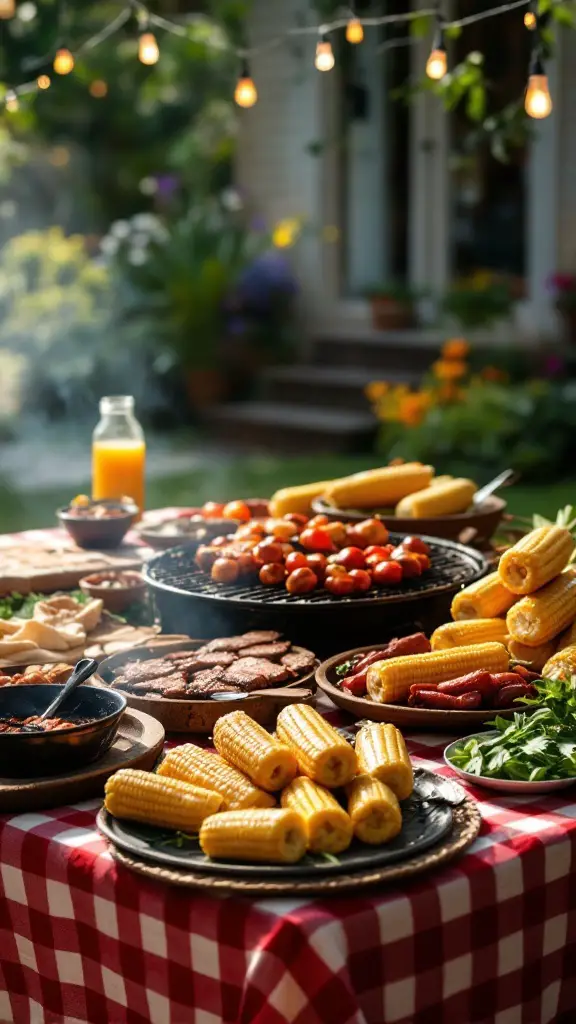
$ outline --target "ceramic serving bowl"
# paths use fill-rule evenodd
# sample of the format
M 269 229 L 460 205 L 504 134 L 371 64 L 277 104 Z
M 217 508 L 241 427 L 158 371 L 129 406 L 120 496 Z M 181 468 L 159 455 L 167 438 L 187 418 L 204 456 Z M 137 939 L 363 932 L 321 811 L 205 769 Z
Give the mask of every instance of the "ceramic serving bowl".
M 502 793 L 521 795 L 527 793 L 542 794 L 568 788 L 576 783 L 576 777 L 551 780 L 533 781 L 504 779 L 480 776 L 464 771 L 452 763 L 451 757 L 463 743 L 468 742 L 472 739 L 486 740 L 499 734 L 495 731 L 490 731 L 480 734 L 467 736 L 463 739 L 456 740 L 447 746 L 444 751 L 444 760 L 448 767 L 467 783 Z
M 80 589 L 89 597 L 102 600 L 106 609 L 115 614 L 120 614 L 132 605 L 144 599 L 146 592 L 147 586 L 142 576 L 134 571 L 123 570 L 122 572 L 106 571 L 94 573 L 82 578 L 79 582 Z M 123 585 L 117 587 L 109 585 L 119 580 Z
M 57 510 L 57 517 L 60 523 L 67 531 L 79 547 L 91 549 L 109 549 L 118 547 L 138 515 L 138 509 L 136 505 L 112 501 L 98 501 L 97 505 L 103 505 L 119 514 L 109 517 L 99 517 L 87 515 L 77 515 L 71 506 L 66 506 Z

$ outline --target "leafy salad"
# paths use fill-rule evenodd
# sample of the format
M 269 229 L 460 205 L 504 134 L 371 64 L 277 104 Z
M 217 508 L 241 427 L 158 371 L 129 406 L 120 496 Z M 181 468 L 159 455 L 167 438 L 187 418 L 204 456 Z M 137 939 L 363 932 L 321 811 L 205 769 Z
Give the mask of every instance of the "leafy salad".
M 451 756 L 449 761 L 456 767 L 479 777 L 527 781 L 542 781 L 576 777 L 576 675 L 570 681 L 545 679 L 535 683 L 538 693 L 537 698 L 523 698 L 522 703 L 538 706 L 534 712 L 516 712 L 512 721 L 497 717 L 493 723 L 498 735 L 489 734 L 463 739 Z

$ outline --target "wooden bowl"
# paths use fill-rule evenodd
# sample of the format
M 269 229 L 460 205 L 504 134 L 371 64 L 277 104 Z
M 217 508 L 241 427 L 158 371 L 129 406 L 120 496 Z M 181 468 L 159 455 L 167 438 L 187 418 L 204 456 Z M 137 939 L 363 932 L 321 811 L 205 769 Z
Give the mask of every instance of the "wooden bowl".
M 126 697 L 128 705 L 157 719 L 164 727 L 167 732 L 210 734 L 217 719 L 232 710 L 243 710 L 262 725 L 272 725 L 282 707 L 295 703 L 312 703 L 315 690 L 315 667 L 308 674 L 283 687 L 271 688 L 269 692 L 257 691 L 242 700 L 197 699 L 187 700 L 148 696 L 137 696 L 126 691 L 119 691 Z M 196 650 L 206 641 L 196 640 L 175 641 L 172 637 L 167 643 L 160 636 L 157 641 L 108 657 L 99 666 L 99 674 L 106 684 L 110 685 L 118 671 L 128 662 L 133 660 L 154 658 L 180 650 Z M 302 648 L 292 647 L 296 652 Z
M 512 718 L 516 709 L 439 710 L 411 707 L 407 705 L 379 703 L 367 698 L 356 697 L 343 690 L 337 685 L 336 667 L 357 655 L 367 653 L 378 648 L 377 644 L 356 648 L 339 654 L 323 662 L 316 670 L 316 681 L 320 689 L 339 707 L 347 711 L 359 719 L 366 719 L 378 722 L 386 722 L 412 729 L 443 732 L 449 731 L 454 732 L 458 731 L 469 732 L 471 728 L 477 729 L 497 716 L 504 718 Z M 518 709 L 526 710 L 524 704 Z
M 436 536 L 478 546 L 487 543 L 496 531 L 506 509 L 506 502 L 493 494 L 485 500 L 480 508 L 455 515 L 426 518 L 401 518 L 381 512 L 374 512 L 369 509 L 364 510 L 338 509 L 328 503 L 322 498 L 315 499 L 312 503 L 313 511 L 317 514 L 326 514 L 331 520 L 353 524 L 369 518 L 381 519 L 390 530 L 398 533 Z

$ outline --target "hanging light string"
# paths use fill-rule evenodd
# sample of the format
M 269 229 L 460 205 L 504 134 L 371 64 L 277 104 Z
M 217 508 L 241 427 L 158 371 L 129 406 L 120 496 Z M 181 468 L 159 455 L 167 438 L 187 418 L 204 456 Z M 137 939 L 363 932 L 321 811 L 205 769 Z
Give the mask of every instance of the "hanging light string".
M 313 37 L 317 38 L 316 61 L 319 47 L 324 56 L 320 61 L 321 70 L 329 70 L 333 65 L 334 57 L 330 40 L 330 34 L 343 29 L 352 36 L 351 42 L 360 43 L 364 37 L 364 28 L 406 24 L 427 17 L 436 18 L 438 26 L 438 6 L 402 13 L 378 16 L 358 17 L 351 7 L 347 14 L 332 21 L 318 25 L 294 26 L 256 46 L 237 48 L 227 41 L 207 43 L 214 48 L 235 54 L 242 63 L 241 71 L 236 90 L 243 83 L 242 95 L 252 101 L 241 105 L 252 106 L 257 100 L 256 88 L 248 70 L 248 60 L 276 48 L 297 37 Z M 148 59 L 144 63 L 156 63 L 159 56 L 159 48 L 153 32 L 153 28 L 185 38 L 189 38 L 189 26 L 195 22 L 206 20 L 202 15 L 192 15 L 183 21 L 177 22 L 151 12 L 141 0 L 130 0 L 129 4 L 123 7 L 114 19 L 71 51 L 61 45 L 53 56 L 57 72 L 58 55 L 64 50 L 67 56 L 63 64 L 68 74 L 73 68 L 75 58 L 93 50 L 116 34 L 136 15 L 140 27 L 139 52 L 142 61 L 143 46 Z M 454 20 L 441 20 L 442 32 L 460 28 L 519 9 L 531 10 L 532 0 L 510 0 L 492 8 Z M 4 98 L 5 106 L 17 109 L 18 97 L 38 92 L 42 87 L 38 84 L 38 78 L 8 89 Z M 24 61 L 24 69 L 31 72 L 47 65 L 50 56 Z M 392 40 L 393 45 L 409 45 L 413 39 Z M 392 48 L 385 43 L 378 48 L 380 53 Z M 537 72 L 542 66 L 540 54 Z M 145 33 L 150 37 L 142 44 Z

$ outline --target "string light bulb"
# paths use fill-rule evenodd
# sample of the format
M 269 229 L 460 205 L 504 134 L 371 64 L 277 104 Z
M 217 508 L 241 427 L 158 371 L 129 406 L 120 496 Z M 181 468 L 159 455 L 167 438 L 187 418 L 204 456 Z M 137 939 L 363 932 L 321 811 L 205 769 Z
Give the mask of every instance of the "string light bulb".
M 315 62 L 315 66 L 318 71 L 325 72 L 329 71 L 335 66 L 335 60 L 331 44 L 327 36 L 328 35 L 322 34 L 316 46 Z
M 525 98 L 525 110 L 528 116 L 534 119 L 543 119 L 549 116 L 553 108 L 548 81 L 543 62 L 539 55 L 535 55 L 531 64 Z
M 361 22 L 358 18 L 354 17 L 348 21 L 346 29 L 346 40 L 352 44 L 358 44 L 362 42 L 364 38 L 364 30 Z
M 40 90 L 45 90 L 49 88 L 51 84 L 51 80 L 49 76 L 44 74 L 38 76 L 37 81 L 37 85 Z
M 66 75 L 73 71 L 75 64 L 74 57 L 67 47 L 62 47 L 57 50 L 53 65 L 54 70 L 57 74 Z
M 8 90 L 5 95 L 5 104 L 6 110 L 12 113 L 18 111 L 19 107 L 19 102 L 17 94 L 14 90 Z
M 13 17 L 15 13 L 16 7 L 15 0 L 0 0 L 0 19 L 9 19 Z
M 439 24 L 436 31 L 433 42 L 431 51 L 426 64 L 426 74 L 431 80 L 440 81 L 447 74 L 447 54 L 442 26 L 443 25 Z
M 258 93 L 250 72 L 247 61 L 243 61 L 241 72 L 237 82 L 234 94 L 234 99 L 237 105 L 247 109 L 253 107 L 256 103 L 258 99 Z
M 141 32 L 139 38 L 138 57 L 141 63 L 148 65 L 153 65 L 158 62 L 160 54 L 159 48 L 154 34 L 149 29 Z
M 537 19 L 535 13 L 531 10 L 527 10 L 524 15 L 524 26 L 530 31 L 534 31 L 537 26 Z

